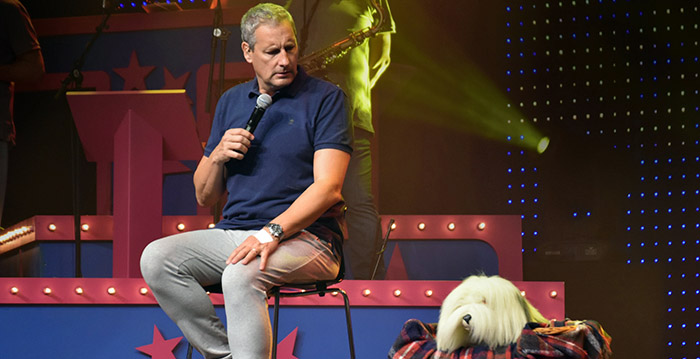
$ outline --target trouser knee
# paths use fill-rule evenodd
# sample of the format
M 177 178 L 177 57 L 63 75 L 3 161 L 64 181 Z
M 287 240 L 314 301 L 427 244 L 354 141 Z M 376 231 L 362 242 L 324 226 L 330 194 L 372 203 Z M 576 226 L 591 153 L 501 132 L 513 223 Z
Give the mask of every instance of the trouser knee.
M 140 262 L 141 273 L 144 279 L 150 286 L 152 282 L 157 282 L 155 279 L 161 274 L 165 267 L 165 262 L 166 256 L 160 248 L 157 241 L 147 245 L 141 255 Z
M 239 297 L 244 298 L 250 298 L 250 296 L 260 295 L 265 296 L 265 289 L 256 264 L 249 263 L 248 265 L 237 264 L 227 266 L 222 275 L 222 288 L 226 297 L 231 298 Z

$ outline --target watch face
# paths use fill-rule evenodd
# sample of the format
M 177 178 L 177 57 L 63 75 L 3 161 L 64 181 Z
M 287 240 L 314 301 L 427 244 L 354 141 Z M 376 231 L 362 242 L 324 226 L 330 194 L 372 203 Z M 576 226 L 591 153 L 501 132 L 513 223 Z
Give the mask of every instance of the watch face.
M 267 226 L 270 230 L 271 233 L 274 237 L 281 238 L 283 234 L 283 231 L 280 225 L 275 223 L 269 223 Z

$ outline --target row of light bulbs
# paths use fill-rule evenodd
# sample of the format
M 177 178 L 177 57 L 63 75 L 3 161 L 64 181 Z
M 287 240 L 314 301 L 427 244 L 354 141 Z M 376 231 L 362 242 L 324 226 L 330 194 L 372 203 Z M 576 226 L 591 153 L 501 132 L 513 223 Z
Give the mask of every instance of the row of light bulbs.
M 10 287 L 10 293 L 14 295 L 18 295 L 20 293 L 20 289 L 16 286 Z M 50 287 L 44 287 L 42 291 L 44 295 L 49 295 L 53 294 L 53 289 Z M 85 292 L 82 287 L 79 286 L 74 289 L 75 295 L 83 295 Z M 361 291 L 363 297 L 368 297 L 372 295 L 372 291 L 368 288 Z M 400 289 L 394 289 L 392 293 L 394 297 L 400 297 L 404 292 Z M 139 290 L 139 294 L 146 296 L 149 292 L 148 288 L 142 286 Z M 423 294 L 428 298 L 434 296 L 434 291 L 430 289 L 425 290 Z M 110 295 L 116 295 L 117 291 L 115 287 L 110 287 L 105 291 Z M 555 298 L 558 296 L 558 292 L 555 290 L 551 290 L 548 294 L 550 298 Z M 526 296 L 526 292 L 521 290 L 521 294 L 524 298 Z M 335 297 L 338 293 L 333 291 L 331 294 Z
M 54 291 L 51 287 L 44 287 L 41 292 L 45 295 L 52 295 Z M 116 295 L 118 290 L 114 287 L 108 287 L 105 292 L 110 295 Z M 76 295 L 81 295 L 85 294 L 85 290 L 79 286 L 73 289 Z M 20 291 L 19 287 L 15 286 L 10 288 L 10 293 L 14 295 L 19 295 Z M 149 292 L 148 288 L 144 287 L 139 288 L 139 294 L 146 296 Z
M 362 296 L 366 297 L 370 296 L 372 293 L 370 289 L 364 289 L 362 292 Z M 391 293 L 396 297 L 401 297 L 402 293 L 401 289 L 396 289 Z M 551 290 L 548 294 L 551 298 L 555 298 L 558 296 L 558 292 L 555 290 Z M 433 290 L 428 289 L 423 293 L 427 297 L 432 297 L 434 293 Z M 526 295 L 526 291 L 520 291 L 521 294 L 524 298 Z
M 176 229 L 181 232 L 186 230 L 187 228 L 185 224 L 181 222 L 176 225 Z M 448 230 L 453 231 L 457 228 L 457 224 L 453 222 L 449 222 L 446 226 Z M 417 225 L 417 229 L 421 231 L 425 230 L 427 227 L 426 223 L 420 221 Z M 486 222 L 479 222 L 476 226 L 478 230 L 486 230 Z M 48 224 L 48 230 L 51 232 L 55 232 L 58 228 L 55 223 Z M 89 224 L 85 223 L 81 225 L 81 230 L 84 232 L 88 232 L 90 228 Z M 391 226 L 391 229 L 394 230 L 398 227 L 395 221 Z M 215 223 L 210 223 L 208 226 L 210 229 L 215 227 Z M 0 243 L 2 243 L 1 236 L 0 238 Z
M 0 236 L 0 245 L 10 242 L 30 233 L 34 232 L 34 228 L 31 226 L 24 226 L 6 232 Z M 177 231 L 183 232 L 188 228 L 184 223 L 180 222 L 176 226 Z M 423 231 L 427 228 L 427 224 L 424 222 L 419 222 L 416 226 L 419 231 Z M 59 229 L 55 223 L 51 223 L 47 225 L 48 231 L 53 232 Z M 457 224 L 453 222 L 449 222 L 446 227 L 449 231 L 453 231 L 457 228 Z M 486 229 L 486 222 L 479 222 L 476 227 L 480 232 Z M 82 232 L 88 232 L 90 229 L 90 225 L 84 222 L 80 227 Z M 391 229 L 393 232 L 397 227 L 397 223 L 392 220 Z M 215 223 L 210 223 L 207 227 L 211 229 L 215 227 Z
M 451 222 L 447 224 L 446 228 L 451 231 L 454 231 L 457 227 L 457 225 L 453 222 Z M 423 222 L 419 222 L 417 225 L 417 229 L 421 231 L 425 230 L 428 226 Z M 486 222 L 479 222 L 476 227 L 479 230 L 485 230 L 486 226 Z M 391 227 L 392 230 L 395 230 L 397 227 L 396 223 L 393 223 Z
M 30 233 L 34 231 L 33 226 L 24 226 L 8 231 L 0 236 L 0 245 L 10 242 Z
M 185 224 L 181 222 L 176 225 L 176 229 L 181 232 L 186 230 L 187 228 Z M 50 223 L 47 227 L 50 232 L 55 232 L 58 228 L 56 224 L 52 223 Z M 90 225 L 86 223 L 83 223 L 80 227 L 83 232 L 88 232 L 90 229 Z M 212 223 L 211 223 L 206 227 L 210 228 L 214 228 L 216 224 Z

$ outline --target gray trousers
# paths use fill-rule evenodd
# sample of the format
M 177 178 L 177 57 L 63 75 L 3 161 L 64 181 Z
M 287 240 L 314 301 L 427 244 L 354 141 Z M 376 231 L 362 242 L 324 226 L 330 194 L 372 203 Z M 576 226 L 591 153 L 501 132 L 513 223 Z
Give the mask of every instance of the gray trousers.
M 141 257 L 141 270 L 144 278 L 162 309 L 177 325 L 191 344 L 207 358 L 259 359 L 271 357 L 271 326 L 267 303 L 267 292 L 274 286 L 289 283 L 331 279 L 337 275 L 339 263 L 328 244 L 306 230 L 282 242 L 274 253 L 268 258 L 267 267 L 264 271 L 259 271 L 260 257 L 246 265 L 238 264 L 226 265 L 225 261 L 234 249 L 256 231 L 209 229 L 182 233 L 157 240 L 147 246 Z M 202 286 L 222 283 L 227 329 L 216 314 L 212 303 Z

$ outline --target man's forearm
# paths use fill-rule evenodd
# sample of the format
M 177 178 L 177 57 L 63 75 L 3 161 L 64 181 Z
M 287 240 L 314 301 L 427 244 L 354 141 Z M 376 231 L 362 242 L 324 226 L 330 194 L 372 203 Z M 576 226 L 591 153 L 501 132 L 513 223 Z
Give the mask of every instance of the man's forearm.
M 373 88 L 376 84 L 378 80 L 386 70 L 390 64 L 391 40 L 391 33 L 383 33 L 372 39 L 370 43 L 370 88 Z
M 295 201 L 289 208 L 272 221 L 273 222 L 281 225 L 286 235 L 290 235 L 298 232 L 312 224 L 331 207 L 340 201 L 342 197 L 339 190 L 332 189 L 320 183 L 315 183 L 310 186 Z
M 286 234 L 296 233 L 312 224 L 331 207 L 342 200 L 341 192 L 345 175 L 350 158 L 350 154 L 337 150 L 327 150 L 316 151 L 314 162 L 314 181 L 292 204 L 288 209 L 275 218 L 273 222 L 281 225 Z
M 214 205 L 220 199 L 224 192 L 224 166 L 212 162 L 210 158 L 203 156 L 194 174 L 193 180 L 195 188 L 197 203 L 201 206 L 206 207 Z

